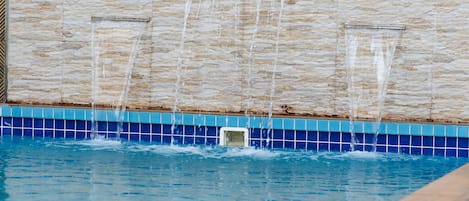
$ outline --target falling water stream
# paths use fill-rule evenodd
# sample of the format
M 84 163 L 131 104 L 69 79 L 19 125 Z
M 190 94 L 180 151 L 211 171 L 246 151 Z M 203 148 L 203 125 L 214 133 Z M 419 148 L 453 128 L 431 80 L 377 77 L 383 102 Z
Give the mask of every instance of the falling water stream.
M 105 115 L 107 119 L 115 119 L 117 123 L 116 129 L 116 139 L 119 139 L 123 128 L 124 115 L 126 110 L 129 90 L 131 82 L 132 72 L 142 36 L 144 32 L 146 21 L 128 21 L 122 20 L 116 21 L 103 19 L 103 20 L 93 21 L 92 26 L 91 40 L 92 46 L 91 55 L 92 53 L 92 112 L 91 117 L 92 127 L 91 126 L 92 133 L 90 138 L 94 139 L 101 138 L 108 138 L 108 136 L 98 134 L 99 127 L 98 122 L 98 116 Z M 112 58 L 99 58 L 103 51 L 109 51 L 108 48 L 100 47 L 104 42 L 97 40 L 97 29 L 102 28 L 110 28 L 114 29 L 129 30 L 137 29 L 134 38 L 129 55 L 128 61 L 124 68 L 124 74 L 120 77 L 123 81 L 122 85 L 116 96 L 117 97 L 110 97 L 112 100 L 111 106 L 114 112 L 112 117 L 102 111 L 98 111 L 98 102 L 101 102 L 100 98 L 106 98 L 105 91 L 110 91 L 99 84 L 106 82 L 111 81 L 116 77 L 110 76 L 108 78 L 108 74 L 114 74 L 115 69 L 111 68 L 113 62 Z
M 275 49 L 275 53 L 272 72 L 271 87 L 270 97 L 269 102 L 268 125 L 267 138 L 267 144 L 270 143 L 270 137 L 273 127 L 272 119 L 273 107 L 273 97 L 275 96 L 276 78 L 276 74 L 278 61 L 279 49 L 279 45 L 281 26 L 281 21 L 283 14 L 284 4 L 284 0 L 281 0 L 280 10 L 279 12 L 277 26 L 276 32 Z
M 371 114 L 375 115 L 374 137 L 371 151 L 376 152 L 377 137 L 380 132 L 380 126 L 389 77 L 395 50 L 403 28 L 391 28 L 387 29 L 374 27 L 368 28 L 361 27 L 357 28 L 349 26 L 346 30 L 346 59 L 347 71 L 349 106 L 350 131 L 352 136 L 351 141 L 351 150 L 355 152 L 357 142 L 354 125 L 360 109 L 361 104 L 366 104 L 362 106 L 369 110 L 374 108 L 377 111 L 370 111 Z M 375 72 L 375 76 L 370 78 L 370 71 Z M 369 50 L 361 44 L 369 45 Z
M 191 7 L 192 3 L 192 0 L 186 0 L 185 8 L 184 13 L 184 19 L 183 28 L 181 34 L 181 38 L 179 47 L 179 51 L 177 67 L 176 72 L 176 79 L 174 97 L 174 102 L 172 110 L 171 121 L 171 135 L 172 135 L 174 135 L 177 121 L 176 116 L 177 111 L 178 113 L 179 96 L 181 85 L 181 77 L 184 52 L 185 41 L 186 37 L 187 22 Z M 171 138 L 171 144 L 173 144 L 174 138 L 173 136 Z
M 250 109 L 252 101 L 252 70 L 255 63 L 254 48 L 255 50 L 256 44 L 256 38 L 258 30 L 260 13 L 260 9 L 262 2 L 262 0 L 256 0 L 256 13 L 255 24 L 251 39 L 248 55 L 249 62 L 248 67 L 248 71 L 246 76 L 247 90 L 249 90 L 245 93 L 247 94 L 245 110 L 245 115 L 247 118 L 247 123 L 248 127 L 252 127 L 250 119 L 249 109 Z

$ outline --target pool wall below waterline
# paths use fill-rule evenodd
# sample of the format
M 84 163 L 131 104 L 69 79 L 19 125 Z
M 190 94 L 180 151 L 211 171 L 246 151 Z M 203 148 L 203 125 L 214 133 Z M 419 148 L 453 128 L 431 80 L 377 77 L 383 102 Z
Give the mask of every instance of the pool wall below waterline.
M 123 130 L 120 134 L 120 138 L 125 141 L 137 141 L 155 144 L 168 144 L 172 142 L 176 144 L 197 145 L 219 145 L 219 135 L 221 127 L 234 127 L 249 128 L 249 146 L 261 148 L 288 149 L 319 151 L 350 151 L 351 138 L 349 121 L 332 119 L 272 118 L 273 130 L 269 133 L 268 124 L 268 117 L 262 116 L 241 116 L 206 114 L 176 114 L 161 112 L 129 111 L 124 114 Z M 377 152 L 387 152 L 418 155 L 429 155 L 455 157 L 468 157 L 469 145 L 469 127 L 456 125 L 381 122 L 376 148 Z M 3 105 L 1 109 L 1 122 L 0 129 L 2 137 L 15 136 L 42 138 L 54 138 L 89 139 L 91 134 L 91 109 L 75 108 L 16 106 L 9 106 Z M 371 151 L 373 143 L 374 122 L 356 121 L 354 125 L 357 141 L 354 149 L 362 151 Z M 107 137 L 116 137 L 118 122 L 112 110 L 98 110 L 96 115 L 98 122 L 98 133 Z M 173 114 L 176 120 L 175 129 L 171 130 Z

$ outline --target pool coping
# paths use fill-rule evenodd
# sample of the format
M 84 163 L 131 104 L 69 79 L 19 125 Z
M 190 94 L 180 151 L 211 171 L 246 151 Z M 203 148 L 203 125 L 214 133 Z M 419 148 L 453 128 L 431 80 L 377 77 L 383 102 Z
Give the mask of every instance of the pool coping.
M 461 167 L 430 183 L 401 200 L 402 201 L 425 201 L 429 200 L 448 201 L 454 201 L 469 200 L 469 162 Z

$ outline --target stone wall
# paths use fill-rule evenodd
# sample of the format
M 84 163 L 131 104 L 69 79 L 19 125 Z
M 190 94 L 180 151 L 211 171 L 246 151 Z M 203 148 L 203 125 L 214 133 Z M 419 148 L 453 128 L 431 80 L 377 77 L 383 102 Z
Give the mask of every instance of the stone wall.
M 460 122 L 469 122 L 469 60 L 469 24 L 467 18 L 469 2 L 454 0 L 416 1 L 354 0 L 285 0 L 282 18 L 278 19 L 281 8 L 281 0 L 261 0 L 256 33 L 256 0 L 193 0 L 188 18 L 184 49 L 180 51 L 186 0 L 125 0 L 121 1 L 87 0 L 9 0 L 8 98 L 10 102 L 46 104 L 90 104 L 92 91 L 91 16 L 111 16 L 144 18 L 151 17 L 151 21 L 146 26 L 133 70 L 129 96 L 129 107 L 146 109 L 157 108 L 171 110 L 177 97 L 176 107 L 183 111 L 268 113 L 273 86 L 273 114 L 292 114 L 346 117 L 349 113 L 345 56 L 345 23 L 354 24 L 394 25 L 401 24 L 406 26 L 396 50 L 388 85 L 388 89 L 383 111 L 384 119 L 395 120 L 424 120 Z M 129 48 L 122 48 L 111 55 L 113 61 L 128 56 Z M 374 118 L 365 105 L 358 115 L 361 118 Z M 279 28 L 278 57 L 276 62 L 277 30 Z M 104 104 L 112 102 L 103 97 L 100 101 Z M 367 76 L 372 77 L 375 71 L 371 70 Z M 271 80 L 275 68 L 275 81 Z

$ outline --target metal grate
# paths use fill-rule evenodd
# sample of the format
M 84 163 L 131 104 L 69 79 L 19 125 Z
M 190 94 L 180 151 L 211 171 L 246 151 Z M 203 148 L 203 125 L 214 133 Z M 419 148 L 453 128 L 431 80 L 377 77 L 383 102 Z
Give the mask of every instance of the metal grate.
M 6 102 L 7 98 L 7 78 L 6 74 L 7 68 L 7 0 L 0 0 L 0 102 L 2 103 Z

